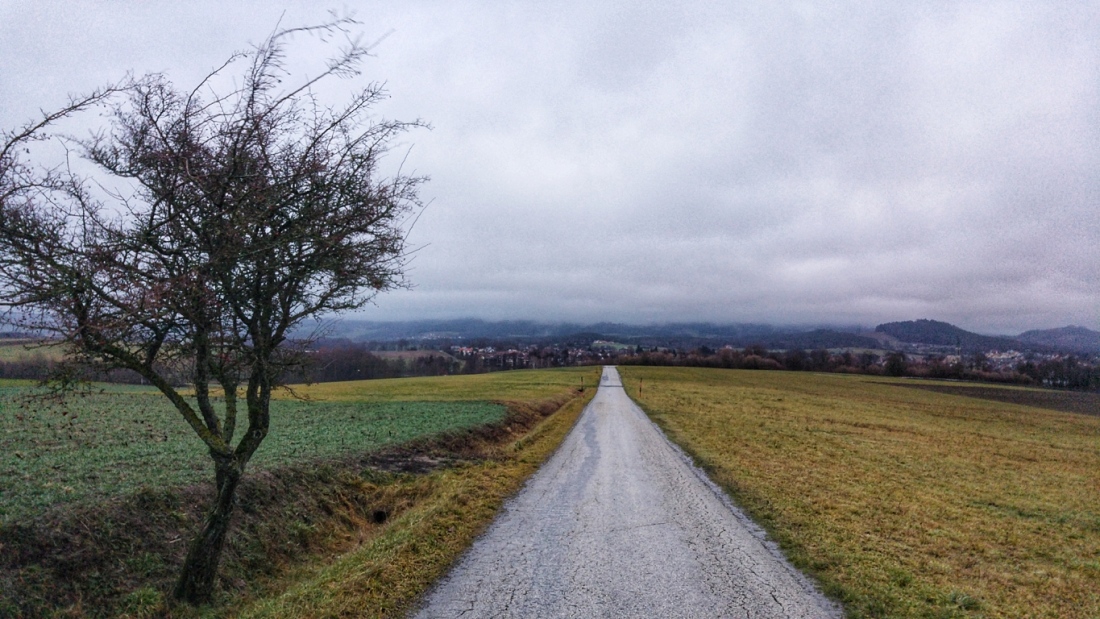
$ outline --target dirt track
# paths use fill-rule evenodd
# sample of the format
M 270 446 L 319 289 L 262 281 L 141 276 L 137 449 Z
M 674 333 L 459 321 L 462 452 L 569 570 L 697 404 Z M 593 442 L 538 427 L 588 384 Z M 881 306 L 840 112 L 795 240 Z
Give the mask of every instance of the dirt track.
M 599 392 L 556 454 L 542 467 L 447 577 L 430 592 L 415 617 L 769 617 L 781 618 L 840 617 L 839 611 L 815 591 L 808 581 L 785 562 L 759 532 L 663 435 L 625 395 L 615 368 L 605 368 Z

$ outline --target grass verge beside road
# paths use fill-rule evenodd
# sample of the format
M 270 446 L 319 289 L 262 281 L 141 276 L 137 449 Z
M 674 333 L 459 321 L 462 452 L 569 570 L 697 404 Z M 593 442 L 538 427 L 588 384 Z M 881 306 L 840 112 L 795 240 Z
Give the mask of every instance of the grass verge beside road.
M 122 388 L 70 404 L 67 411 L 4 409 L 5 424 L 16 410 L 24 419 L 0 428 L 0 439 L 24 449 L 23 459 L 6 463 L 7 484 L 0 491 L 8 517 L 0 521 L 0 616 L 131 617 L 221 617 L 234 615 L 250 604 L 273 609 L 297 599 L 282 592 L 304 592 L 354 555 L 386 566 L 356 580 L 357 594 L 326 589 L 310 603 L 325 616 L 379 616 L 405 608 L 490 520 L 503 498 L 517 488 L 555 446 L 595 389 L 578 394 L 582 376 L 592 386 L 598 379 L 598 367 L 432 379 L 405 379 L 321 385 L 300 390 L 314 401 L 280 400 L 271 433 L 241 486 L 230 540 L 224 555 L 217 604 L 202 610 L 171 606 L 166 597 L 189 538 L 202 519 L 212 480 L 193 483 L 186 465 L 182 476 L 170 472 L 193 455 L 201 465 L 204 454 L 185 450 L 188 435 L 171 432 L 153 444 L 152 456 L 129 463 L 118 454 L 150 437 L 145 418 L 159 431 L 174 422 L 170 412 L 152 410 L 161 400 L 139 388 Z M 68 488 L 59 497 L 18 487 L 23 478 L 41 473 L 50 475 Z M 123 481 L 111 486 L 85 477 L 94 472 Z M 29 468 L 30 458 L 50 462 L 41 471 Z M 84 432 L 53 427 L 83 424 Z M 68 421 L 78 405 L 83 407 L 76 423 Z M 272 596 L 274 606 L 259 603 Z
M 816 577 L 829 595 L 841 601 L 851 617 L 1100 617 L 1100 418 L 1017 404 L 899 387 L 913 382 L 852 376 L 682 368 L 620 367 L 627 390 L 674 441 L 680 444 L 777 540 L 794 563 Z
M 332 562 L 301 578 L 299 582 L 282 594 L 262 600 L 244 609 L 238 616 L 250 619 L 293 617 L 305 618 L 401 617 L 488 525 L 507 497 L 515 493 L 559 445 L 595 392 L 589 387 L 585 397 L 573 400 L 555 415 L 545 420 L 518 441 L 501 446 L 496 457 L 465 467 L 438 471 L 422 481 L 424 488 L 423 499 L 397 519 L 382 533 Z

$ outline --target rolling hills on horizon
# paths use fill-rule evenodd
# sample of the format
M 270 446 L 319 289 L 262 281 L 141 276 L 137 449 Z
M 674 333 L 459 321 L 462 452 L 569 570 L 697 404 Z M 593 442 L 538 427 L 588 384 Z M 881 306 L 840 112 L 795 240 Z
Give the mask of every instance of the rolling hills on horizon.
M 1015 338 L 980 335 L 960 328 L 945 322 L 926 319 L 885 323 L 875 326 L 875 331 L 889 335 L 903 343 L 950 347 L 958 347 L 964 350 L 1003 350 L 1019 348 L 1022 342 Z
M 1017 339 L 1028 344 L 1047 346 L 1059 350 L 1083 353 L 1095 353 L 1100 350 L 1100 333 L 1083 327 L 1070 325 L 1066 327 L 1042 330 L 1031 330 L 1018 335 Z
M 884 323 L 872 329 L 859 326 L 828 326 L 796 327 L 749 323 L 718 324 L 701 322 L 642 325 L 610 322 L 588 323 L 553 323 L 523 320 L 489 321 L 481 319 L 456 319 L 389 322 L 358 320 L 347 320 L 333 323 L 325 337 L 358 341 L 431 341 L 512 340 L 519 342 L 612 340 L 645 346 L 674 346 L 678 347 L 727 345 L 744 346 L 759 344 L 771 348 L 891 348 L 900 344 L 951 347 L 956 346 L 966 350 L 1031 350 L 1039 352 L 1057 351 L 1084 354 L 1100 354 L 1100 332 L 1077 326 L 1027 331 L 1017 336 L 992 336 L 971 332 L 946 322 L 924 319 Z

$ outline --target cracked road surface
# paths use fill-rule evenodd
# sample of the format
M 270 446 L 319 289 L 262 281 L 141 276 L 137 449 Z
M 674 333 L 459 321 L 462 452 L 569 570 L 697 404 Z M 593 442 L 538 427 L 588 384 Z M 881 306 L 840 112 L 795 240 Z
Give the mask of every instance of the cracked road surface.
M 598 393 L 556 453 L 505 506 L 500 515 L 450 572 L 426 597 L 415 618 L 566 617 L 706 617 L 797 618 L 840 617 L 840 612 L 779 555 L 778 551 L 660 431 L 625 394 L 616 369 L 605 366 Z

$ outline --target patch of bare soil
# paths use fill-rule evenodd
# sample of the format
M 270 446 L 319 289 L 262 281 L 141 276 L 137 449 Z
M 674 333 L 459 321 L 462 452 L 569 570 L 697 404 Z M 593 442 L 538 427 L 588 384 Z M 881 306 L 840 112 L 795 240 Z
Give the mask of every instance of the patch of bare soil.
M 1005 388 L 963 385 L 931 385 L 909 384 L 900 386 L 948 394 L 1022 405 L 1059 411 L 1090 415 L 1100 415 L 1100 394 L 1089 392 Z

